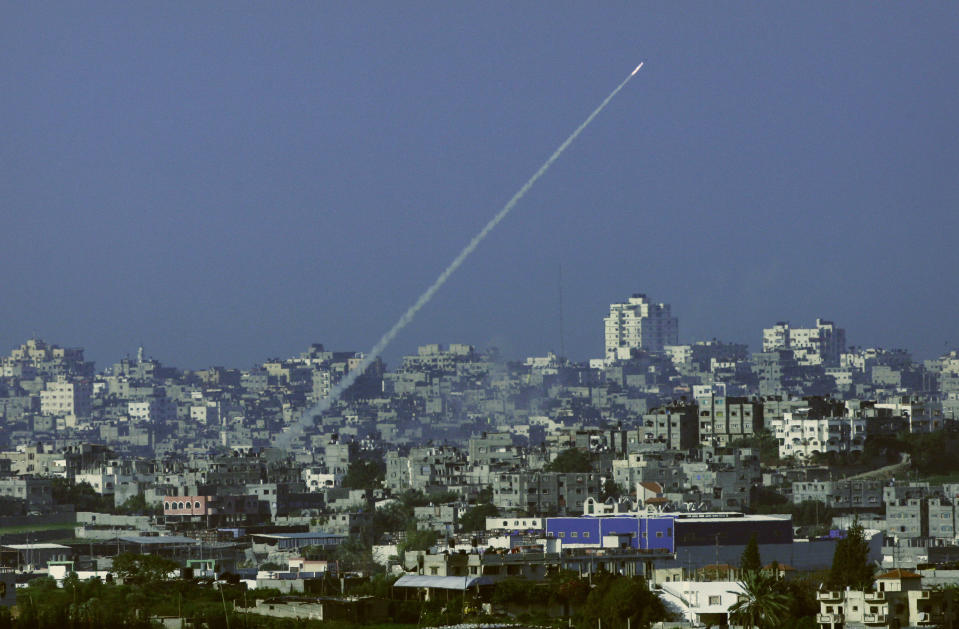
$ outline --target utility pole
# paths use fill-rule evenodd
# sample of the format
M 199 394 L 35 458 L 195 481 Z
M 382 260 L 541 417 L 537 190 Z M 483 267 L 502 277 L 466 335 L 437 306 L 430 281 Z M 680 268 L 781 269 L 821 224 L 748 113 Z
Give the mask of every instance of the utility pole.
M 715 548 L 715 563 L 717 575 L 718 577 L 719 567 L 719 539 L 720 535 L 718 532 L 715 536 L 716 541 Z
M 559 315 L 560 352 L 560 358 L 565 358 L 564 326 L 563 307 L 563 286 L 562 265 L 560 262 L 559 267 Z

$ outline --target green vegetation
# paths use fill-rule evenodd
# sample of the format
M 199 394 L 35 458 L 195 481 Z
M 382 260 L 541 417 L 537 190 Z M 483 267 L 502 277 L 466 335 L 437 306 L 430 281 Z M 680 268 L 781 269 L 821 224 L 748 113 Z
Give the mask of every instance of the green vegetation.
M 88 482 L 73 483 L 65 478 L 53 478 L 52 483 L 52 496 L 55 504 L 73 504 L 76 511 L 89 511 L 113 513 L 115 509 L 113 497 L 99 495 Z
M 28 587 L 18 591 L 17 617 L 14 626 L 35 629 L 63 629 L 67 627 L 81 629 L 107 627 L 151 627 L 150 617 L 155 616 L 183 616 L 207 627 L 226 627 L 228 618 L 230 626 L 239 627 L 246 620 L 248 627 L 284 627 L 293 625 L 277 623 L 275 619 L 258 616 L 240 616 L 234 609 L 243 607 L 245 602 L 252 606 L 257 599 L 278 595 L 276 590 L 256 590 L 248 592 L 240 586 L 224 585 L 222 592 L 197 582 L 184 580 L 164 580 L 162 585 L 141 583 L 104 583 L 97 579 L 82 581 L 71 575 L 65 580 L 62 588 L 58 588 L 54 580 L 46 577 L 31 581 Z M 0 628 L 5 624 L 0 617 Z
M 144 555 L 126 552 L 116 556 L 113 561 L 113 569 L 125 583 L 133 583 L 145 585 L 152 585 L 165 580 L 178 571 L 179 566 L 177 562 L 155 555 Z
M 419 602 L 391 601 L 389 615 L 396 623 L 376 625 L 358 625 L 346 622 L 314 621 L 275 618 L 244 612 L 253 608 L 257 601 L 283 595 L 276 589 L 250 590 L 238 584 L 212 584 L 204 580 L 168 578 L 163 574 L 170 565 L 166 559 L 129 554 L 120 561 L 128 581 L 121 583 L 103 582 L 98 579 L 80 581 L 74 574 L 65 579 L 61 589 L 52 578 L 38 578 L 16 593 L 18 602 L 13 614 L 6 608 L 0 608 L 0 629 L 10 627 L 36 629 L 99 629 L 103 627 L 153 627 L 152 617 L 183 617 L 187 626 L 223 629 L 230 627 L 277 629 L 358 629 L 412 629 L 421 615 L 421 606 Z M 351 593 L 388 598 L 394 578 L 379 576 L 353 589 Z M 339 584 L 330 582 L 328 591 L 339 591 Z
M 729 448 L 755 448 L 759 450 L 760 462 L 764 465 L 776 465 L 780 463 L 779 454 L 779 446 L 778 441 L 769 429 L 763 429 L 760 433 L 735 440 L 729 443 Z
M 25 533 L 30 533 L 36 531 L 45 531 L 58 530 L 69 531 L 71 535 L 76 526 L 74 523 L 50 523 L 46 524 L 38 523 L 37 524 L 23 525 L 4 527 L 0 527 L 0 536 L 7 535 Z
M 905 445 L 910 457 L 912 468 L 923 475 L 940 474 L 959 471 L 959 458 L 954 454 L 959 446 L 959 434 L 952 432 L 940 431 L 935 433 L 925 434 L 904 435 L 899 438 Z
M 865 540 L 864 528 L 857 520 L 848 530 L 845 537 L 837 543 L 828 582 L 830 588 L 840 590 L 848 587 L 855 590 L 870 589 L 873 580 L 874 568 L 868 561 L 869 546 Z
M 451 492 L 442 492 L 434 494 L 425 494 L 420 490 L 410 489 L 397 496 L 395 501 L 377 509 L 374 514 L 371 534 L 374 540 L 378 539 L 385 532 L 403 531 L 415 526 L 414 509 L 419 506 L 426 506 L 432 504 L 441 504 L 458 500 L 458 494 Z
M 762 568 L 762 564 L 758 545 L 757 536 L 754 532 L 751 536 L 740 560 L 740 568 L 743 573 L 754 572 L 759 572 Z
M 414 527 L 407 530 L 405 539 L 397 545 L 398 554 L 402 562 L 406 551 L 424 551 L 435 545 L 440 536 L 438 532 L 430 530 L 418 530 Z
M 730 621 L 735 624 L 762 629 L 777 627 L 781 626 L 781 621 L 788 617 L 790 599 L 781 583 L 775 575 L 770 574 L 759 571 L 744 572 L 740 584 L 744 590 L 738 601 L 730 609 Z
M 668 614 L 660 599 L 648 589 L 646 582 L 642 577 L 628 577 L 602 572 L 593 576 L 592 588 L 588 580 L 571 571 L 555 573 L 546 583 L 538 583 L 520 579 L 509 579 L 498 582 L 492 596 L 492 602 L 498 609 L 505 609 L 518 614 L 517 620 L 534 624 L 546 624 L 550 622 L 546 612 L 549 605 L 562 605 L 564 616 L 570 618 L 577 628 L 594 629 L 601 622 L 603 627 L 627 627 L 627 619 L 633 628 L 640 629 L 658 621 L 668 619 Z
M 487 517 L 494 517 L 499 514 L 496 506 L 491 504 L 479 504 L 466 510 L 460 518 L 459 522 L 461 529 L 466 532 L 479 531 L 485 530 L 486 520 Z
M 549 472 L 572 473 L 587 473 L 592 471 L 592 464 L 590 454 L 584 451 L 576 448 L 569 448 L 559 453 L 555 459 L 545 466 L 544 470 Z
M 147 504 L 144 494 L 138 494 L 129 498 L 113 510 L 118 514 L 131 515 L 162 515 L 162 503 Z
M 618 499 L 619 497 L 628 492 L 624 491 L 622 487 L 617 484 L 612 478 L 607 478 L 604 483 L 601 491 L 600 500 L 604 502 L 610 498 Z
M 373 561 L 371 544 L 364 540 L 362 536 L 350 536 L 339 545 L 334 552 L 333 558 L 339 561 L 341 569 L 347 571 L 362 571 L 374 569 L 375 565 Z M 318 559 L 328 557 L 316 555 Z
M 583 629 L 597 627 L 600 620 L 605 627 L 625 627 L 629 621 L 630 626 L 638 628 L 649 627 L 652 623 L 668 619 L 668 614 L 662 601 L 648 589 L 645 579 L 641 577 L 626 577 L 601 573 L 593 578 L 594 587 L 587 596 L 585 604 L 575 618 L 576 625 Z
M 132 496 L 119 506 L 115 506 L 113 495 L 99 495 L 87 481 L 74 484 L 64 478 L 53 478 L 52 483 L 52 494 L 54 502 L 58 504 L 73 504 L 76 511 L 87 511 L 125 515 L 157 515 L 162 513 L 162 505 L 158 503 L 150 505 L 142 494 Z
M 381 460 L 369 460 L 359 459 L 350 463 L 348 470 L 342 481 L 342 486 L 351 489 L 372 489 L 380 487 L 385 477 L 385 463 Z

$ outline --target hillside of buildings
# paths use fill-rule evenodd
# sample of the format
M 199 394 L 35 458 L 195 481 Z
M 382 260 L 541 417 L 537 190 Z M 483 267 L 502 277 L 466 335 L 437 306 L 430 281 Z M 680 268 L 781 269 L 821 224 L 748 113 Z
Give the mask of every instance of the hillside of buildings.
M 22 593 L 108 586 L 98 596 L 118 596 L 145 576 L 123 566 L 147 556 L 169 563 L 153 577 L 198 587 L 197 610 L 235 605 L 243 613 L 307 618 L 326 599 L 327 612 L 352 623 L 400 616 L 410 623 L 528 615 L 593 621 L 620 589 L 639 602 L 623 613 L 641 626 L 668 619 L 693 625 L 729 619 L 731 605 L 717 587 L 739 588 L 746 575 L 761 572 L 804 592 L 802 616 L 823 627 L 841 626 L 857 593 L 897 591 L 855 606 L 877 606 L 870 627 L 943 616 L 953 603 L 940 591 L 959 585 L 959 515 L 959 351 L 917 363 L 906 350 L 849 347 L 845 330 L 821 318 L 810 329 L 779 322 L 761 332 L 761 351 L 751 353 L 745 344 L 709 340 L 679 344 L 679 326 L 668 305 L 637 294 L 611 307 L 604 323 L 603 357 L 577 362 L 555 354 L 518 358 L 466 344 L 424 345 L 393 366 L 377 360 L 323 411 L 314 410 L 363 360 L 364 354 L 312 345 L 297 356 L 268 359 L 250 369 L 220 366 L 195 371 L 161 364 L 143 351 L 101 369 L 84 358 L 84 351 L 31 338 L 0 359 L 0 603 L 25 610 Z M 860 526 L 871 576 L 847 592 L 823 586 L 850 529 Z M 144 606 L 141 616 L 171 616 L 170 604 L 159 600 Z M 744 572 L 741 559 L 753 543 L 764 565 Z M 459 600 L 458 616 L 440 601 Z

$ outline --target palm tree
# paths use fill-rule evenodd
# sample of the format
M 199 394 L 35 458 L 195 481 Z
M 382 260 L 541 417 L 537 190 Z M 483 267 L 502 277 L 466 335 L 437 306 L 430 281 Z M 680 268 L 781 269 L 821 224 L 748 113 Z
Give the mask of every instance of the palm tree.
M 755 627 L 762 629 L 778 626 L 788 613 L 789 607 L 789 597 L 782 589 L 779 581 L 775 576 L 759 571 L 748 571 L 743 573 L 741 581 L 742 593 L 736 592 L 731 593 L 739 594 L 740 598 L 729 610 L 731 622 L 750 628 Z

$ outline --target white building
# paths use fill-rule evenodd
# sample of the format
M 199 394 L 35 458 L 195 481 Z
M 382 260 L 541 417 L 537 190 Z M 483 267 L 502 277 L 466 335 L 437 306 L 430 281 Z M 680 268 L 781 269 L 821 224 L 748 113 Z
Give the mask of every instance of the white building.
M 128 413 L 131 420 L 135 422 L 156 423 L 162 423 L 176 419 L 176 406 L 170 399 L 163 397 L 154 397 L 147 400 L 139 401 L 132 401 L 128 402 Z
M 805 460 L 813 455 L 833 452 L 837 454 L 863 451 L 866 434 L 865 419 L 852 417 L 839 417 L 809 418 L 809 408 L 802 408 L 792 412 L 785 412 L 782 418 L 771 419 L 771 427 L 779 443 L 779 456 L 783 458 L 793 456 Z
M 774 327 L 763 329 L 763 352 L 769 352 L 779 349 L 792 349 L 800 365 L 840 365 L 840 356 L 846 349 L 845 329 L 836 327 L 833 322 L 817 318 L 815 328 L 791 328 L 789 322 L 778 322 Z
M 88 417 L 91 409 L 92 383 L 86 380 L 69 381 L 62 376 L 55 381 L 47 382 L 45 390 L 40 392 L 41 404 L 41 413 L 47 415 L 82 417 Z
M 663 352 L 667 345 L 678 345 L 678 318 L 671 316 L 671 307 L 667 304 L 650 302 L 644 294 L 634 294 L 624 303 L 611 303 L 609 316 L 604 319 L 606 359 L 628 359 L 632 349 Z
M 706 582 L 682 581 L 660 582 L 658 593 L 667 609 L 681 616 L 683 621 L 693 626 L 729 626 L 729 609 L 736 604 L 744 591 L 741 583 L 736 581 L 710 581 Z
M 339 480 L 335 474 L 325 472 L 322 468 L 314 467 L 303 468 L 302 474 L 302 478 L 307 487 L 307 491 L 312 493 L 319 492 L 324 489 L 339 486 Z

